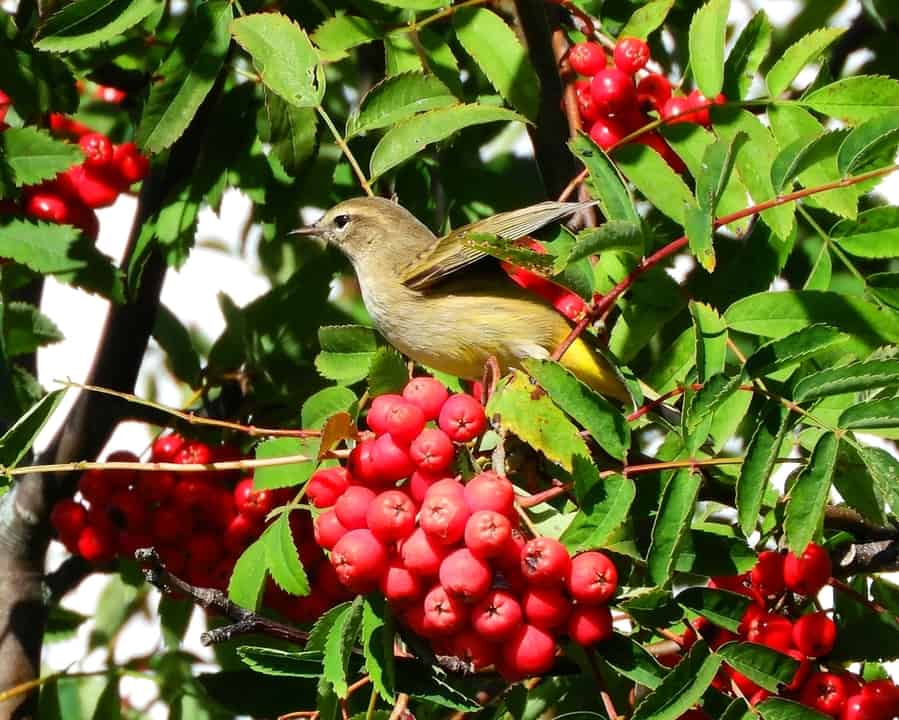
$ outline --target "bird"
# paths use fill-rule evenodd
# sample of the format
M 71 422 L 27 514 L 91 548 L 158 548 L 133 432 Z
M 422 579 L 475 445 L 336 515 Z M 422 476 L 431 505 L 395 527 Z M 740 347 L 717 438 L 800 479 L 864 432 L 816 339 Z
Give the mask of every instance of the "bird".
M 333 205 L 315 224 L 290 231 L 292 235 L 314 236 L 337 248 L 348 258 L 357 277 L 363 302 L 377 330 L 394 348 L 421 365 L 468 380 L 479 380 L 490 357 L 495 358 L 503 374 L 529 358 L 547 359 L 572 330 L 568 320 L 541 298 L 515 284 L 485 252 L 464 240 L 482 232 L 512 242 L 593 203 L 546 202 L 488 217 L 457 229 L 439 238 L 407 209 L 389 199 L 376 197 L 357 197 Z M 578 337 L 560 359 L 560 363 L 599 394 L 627 403 L 631 397 L 615 368 L 585 337 Z

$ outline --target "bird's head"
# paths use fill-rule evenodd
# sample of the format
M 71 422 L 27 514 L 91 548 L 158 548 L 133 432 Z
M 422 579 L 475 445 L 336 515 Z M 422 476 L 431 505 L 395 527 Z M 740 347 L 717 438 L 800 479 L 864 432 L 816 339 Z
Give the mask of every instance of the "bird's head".
M 346 200 L 332 207 L 313 225 L 296 229 L 290 234 L 318 237 L 337 247 L 356 265 L 363 261 L 369 261 L 373 258 L 409 258 L 409 250 L 415 250 L 424 242 L 433 242 L 434 235 L 406 209 L 388 199 L 371 197 L 363 197 Z

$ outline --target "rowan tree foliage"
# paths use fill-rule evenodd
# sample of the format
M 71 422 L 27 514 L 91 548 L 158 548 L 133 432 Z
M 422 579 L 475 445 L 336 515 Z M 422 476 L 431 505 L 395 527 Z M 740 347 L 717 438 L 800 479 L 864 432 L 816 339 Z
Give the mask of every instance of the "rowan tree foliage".
M 878 574 L 899 569 L 899 469 L 894 442 L 899 426 L 899 213 L 876 189 L 893 169 L 899 140 L 899 12 L 887 0 L 806 3 L 790 21 L 774 26 L 763 10 L 740 16 L 727 0 L 347 0 L 267 3 L 260 0 L 18 0 L 0 14 L 0 606 L 0 715 L 16 717 L 141 717 L 119 694 L 122 676 L 149 677 L 171 717 L 515 718 L 587 713 L 600 717 L 888 720 L 899 702 L 881 662 L 899 657 L 899 587 Z M 595 200 L 595 205 L 534 236 L 540 246 L 474 233 L 470 247 L 507 263 L 512 276 L 546 294 L 571 319 L 572 335 L 549 357 L 534 357 L 500 378 L 489 365 L 479 386 L 410 363 L 375 333 L 346 260 L 335 249 L 292 235 L 303 208 L 324 208 L 365 193 L 395 198 L 439 235 L 492 214 L 547 200 Z M 160 305 L 162 280 L 193 251 L 200 209 L 218 210 L 231 187 L 252 200 L 251 224 L 262 230 L 258 258 L 272 289 L 242 308 L 221 296 L 226 328 L 207 348 L 187 330 L 191 309 Z M 151 584 L 161 588 L 158 653 L 99 672 L 41 675 L 41 647 L 72 634 L 87 619 L 60 608 L 61 598 L 94 571 L 113 576 L 94 614 L 91 648 L 111 647 L 129 617 L 146 611 Z M 61 333 L 39 307 L 47 275 L 109 300 L 110 308 L 86 388 L 39 385 L 36 356 Z M 605 350 L 633 399 L 624 405 L 596 394 L 557 362 L 578 334 Z M 164 349 L 171 373 L 193 399 L 183 413 L 131 395 L 151 336 Z M 440 506 L 466 515 L 449 529 L 420 510 L 436 470 L 493 488 L 493 471 L 513 483 L 516 503 L 493 507 L 471 485 L 446 491 Z M 138 194 L 137 209 L 120 266 L 95 248 L 96 209 L 123 192 Z M 99 456 L 116 425 L 138 418 L 161 432 L 150 458 Z M 472 619 L 488 587 L 521 602 L 524 625 L 510 635 Z M 194 604 L 205 606 L 218 669 L 201 669 L 181 645 Z M 65 392 L 80 392 L 55 438 L 37 455 L 31 447 Z M 367 534 L 354 568 L 328 554 L 347 532 Z M 439 534 L 462 555 L 427 572 L 424 550 Z M 402 492 L 378 502 L 362 477 L 367 461 Z M 442 594 L 440 629 L 413 607 L 431 586 Z M 44 567 L 48 544 L 63 541 L 71 554 L 59 567 Z M 426 410 L 378 410 L 403 390 Z M 430 374 L 458 401 L 407 384 Z M 573 578 L 587 566 L 603 574 L 602 592 Z M 531 543 L 506 562 L 506 532 Z M 464 524 L 471 511 L 502 540 Z M 389 566 L 395 579 L 367 582 Z

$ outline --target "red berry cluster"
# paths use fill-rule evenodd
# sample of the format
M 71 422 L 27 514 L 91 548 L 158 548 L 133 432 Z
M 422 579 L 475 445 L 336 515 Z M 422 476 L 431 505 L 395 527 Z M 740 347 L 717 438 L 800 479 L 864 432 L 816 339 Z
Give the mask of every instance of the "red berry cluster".
M 85 156 L 85 160 L 61 173 L 52 180 L 24 188 L 20 203 L 14 208 L 7 208 L 8 214 L 20 214 L 54 223 L 74 225 L 91 239 L 96 239 L 100 225 L 94 210 L 113 204 L 119 195 L 135 183 L 143 179 L 149 169 L 149 159 L 139 151 L 134 143 L 113 144 L 106 135 L 94 131 L 83 124 L 58 113 L 48 116 L 51 132 L 77 141 Z M 9 98 L 0 90 L 0 132 L 8 127 L 3 121 L 9 107 Z
M 582 42 L 574 45 L 569 52 L 568 61 L 574 71 L 589 78 L 575 81 L 575 90 L 580 116 L 592 139 L 603 149 L 610 149 L 627 136 L 653 120 L 647 113 L 655 113 L 670 123 L 685 122 L 710 125 L 708 105 L 724 103 L 725 98 L 721 94 L 711 102 L 697 89 L 685 96 L 673 96 L 671 84 L 665 76 L 655 73 L 646 73 L 637 82 L 635 76 L 643 70 L 650 58 L 650 49 L 643 40 L 626 36 L 616 43 L 613 53 L 613 65 L 609 66 L 602 46 L 594 42 Z M 634 142 L 645 144 L 657 151 L 676 171 L 681 172 L 685 167 L 658 132 L 648 132 L 637 137 Z
M 825 611 L 814 611 L 792 616 L 776 608 L 794 608 L 799 614 L 805 600 L 813 599 L 830 579 L 832 569 L 829 555 L 822 546 L 812 543 L 800 554 L 761 551 L 752 570 L 742 575 L 713 578 L 709 586 L 746 595 L 754 600 L 743 615 L 737 634 L 712 626 L 702 618 L 693 621 L 684 636 L 684 646 L 688 647 L 697 639 L 697 633 L 707 637 L 713 649 L 733 640 L 743 640 L 760 644 L 786 654 L 800 663 L 793 680 L 781 690 L 781 694 L 838 720 L 888 720 L 899 713 L 899 691 L 889 679 L 865 683 L 860 677 L 841 668 L 830 670 L 822 659 L 830 653 L 837 639 L 837 626 Z M 733 693 L 738 691 L 754 706 L 772 694 L 726 664 L 713 684 L 720 690 Z
M 564 633 L 579 644 L 592 645 L 608 637 L 613 627 L 608 604 L 617 589 L 617 570 L 609 558 L 598 552 L 585 552 L 573 558 L 557 540 L 541 537 L 527 541 L 518 527 L 511 482 L 494 472 L 482 472 L 464 484 L 452 476 L 457 443 L 466 443 L 481 434 L 487 425 L 484 410 L 474 398 L 465 394 L 450 395 L 440 383 L 430 378 L 414 378 L 400 394 L 376 397 L 366 419 L 376 438 L 362 441 L 351 453 L 348 468 L 334 467 L 317 471 L 305 490 L 313 505 L 325 509 L 315 521 L 315 539 L 330 552 L 330 560 L 341 583 L 354 594 L 380 590 L 412 632 L 430 641 L 436 654 L 457 657 L 476 669 L 494 665 L 509 679 L 545 673 L 554 662 L 557 635 Z

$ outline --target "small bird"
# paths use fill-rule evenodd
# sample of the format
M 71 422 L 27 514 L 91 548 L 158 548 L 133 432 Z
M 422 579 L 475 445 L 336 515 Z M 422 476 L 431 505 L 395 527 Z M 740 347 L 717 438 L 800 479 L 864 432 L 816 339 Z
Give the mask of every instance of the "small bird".
M 488 358 L 495 357 L 503 373 L 528 358 L 547 359 L 572 329 L 566 319 L 542 299 L 513 283 L 496 262 L 483 261 L 487 254 L 464 241 L 475 232 L 493 235 L 509 242 L 518 239 L 593 203 L 567 203 L 545 202 L 519 210 L 498 214 L 457 229 L 439 239 L 404 207 L 384 198 L 365 197 L 346 200 L 331 208 L 314 225 L 293 230 L 291 234 L 316 236 L 339 248 L 350 260 L 358 279 L 363 301 L 378 330 L 393 346 L 418 363 L 468 380 L 481 379 Z M 631 398 L 612 366 L 582 338 L 578 338 L 562 357 L 560 363 L 601 394 L 629 403 Z

